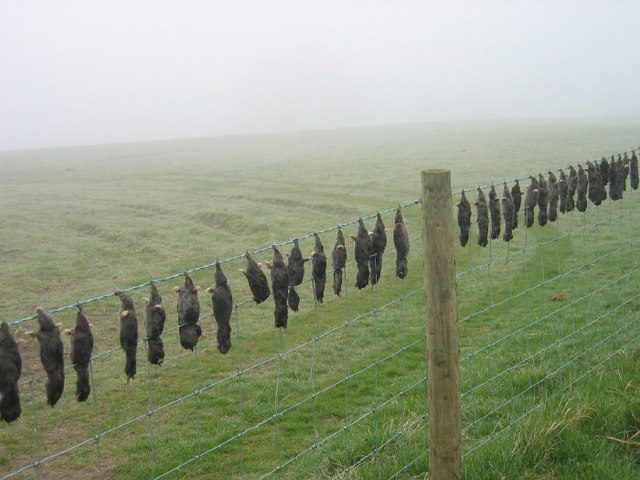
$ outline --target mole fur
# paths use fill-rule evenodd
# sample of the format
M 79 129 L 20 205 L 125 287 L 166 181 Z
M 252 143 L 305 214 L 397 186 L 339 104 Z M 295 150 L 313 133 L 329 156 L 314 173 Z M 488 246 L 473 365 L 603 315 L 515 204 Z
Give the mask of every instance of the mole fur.
M 515 213 L 514 205 L 511 194 L 509 189 L 505 183 L 503 190 L 502 205 L 502 212 L 504 219 L 505 224 L 505 228 L 503 236 L 503 240 L 509 242 L 513 237 L 513 225 Z
M 22 372 L 22 361 L 17 342 L 10 329 L 9 325 L 3 321 L 0 326 L 0 419 L 8 423 L 15 421 L 21 416 L 21 407 L 18 382 Z
M 316 301 L 320 303 L 323 303 L 326 282 L 326 274 L 327 260 L 323 245 L 318 234 L 314 233 L 314 250 L 311 255 L 312 261 L 312 275 L 314 286 L 314 293 Z
M 332 253 L 333 281 L 333 289 L 335 295 L 340 296 L 341 294 L 343 275 L 343 270 L 345 267 L 347 259 L 347 251 L 344 236 L 342 230 L 338 228 L 336 236 L 336 241 Z
M 230 324 L 233 307 L 233 299 L 231 290 L 226 277 L 222 269 L 220 262 L 216 262 L 215 281 L 215 286 L 207 289 L 207 292 L 211 294 L 213 314 L 217 324 L 217 347 L 220 353 L 224 354 L 228 353 L 231 347 L 231 324 Z
M 639 185 L 639 176 L 638 159 L 636 155 L 635 151 L 632 151 L 632 155 L 630 161 L 630 184 L 633 190 L 637 190 Z
M 530 183 L 527 187 L 525 198 L 525 205 L 524 210 L 526 227 L 529 228 L 533 226 L 535 217 L 535 207 L 538 203 L 539 192 L 538 187 L 538 182 L 535 177 L 531 176 L 530 179 Z
M 587 199 L 588 179 L 585 171 L 579 163 L 578 168 L 577 191 L 576 207 L 579 212 L 585 212 L 587 207 Z
M 184 287 L 175 287 L 174 289 L 178 294 L 178 300 L 177 307 L 180 342 L 183 348 L 193 351 L 198 342 L 199 338 L 202 334 L 202 330 L 198 323 L 200 311 L 200 306 L 198 298 L 198 289 L 189 275 L 185 273 L 185 283 Z
M 384 223 L 379 212 L 378 211 L 374 228 L 370 236 L 371 247 L 370 268 L 370 280 L 372 285 L 375 285 L 378 281 L 381 275 L 382 268 L 383 256 L 387 244 L 387 240 Z
M 588 197 L 591 202 L 596 206 L 600 205 L 602 201 L 602 192 L 601 181 L 598 169 L 596 167 L 590 160 L 587 164 L 588 190 Z
M 260 264 L 255 261 L 247 251 L 244 256 L 247 260 L 247 266 L 246 270 L 240 270 L 245 276 L 248 282 L 255 302 L 259 304 L 265 301 L 270 295 L 270 290 L 267 278 L 265 274 L 262 270 Z
M 362 219 L 363 218 L 359 218 L 358 223 L 358 231 L 356 236 L 352 236 L 352 238 L 355 242 L 354 254 L 358 270 L 355 286 L 359 289 L 365 288 L 369 283 L 370 272 L 369 265 L 371 254 L 371 239 Z
M 574 198 L 577 188 L 577 173 L 574 167 L 570 166 L 569 170 L 569 174 L 567 180 L 567 186 L 568 190 L 567 195 L 566 212 L 570 212 L 574 210 L 575 206 L 575 202 Z
M 155 282 L 150 282 L 150 297 L 145 300 L 144 322 L 147 336 L 147 358 L 150 363 L 156 365 L 161 365 L 165 357 L 161 336 L 163 332 L 166 320 L 166 312 L 162 302 L 162 298 L 158 291 Z
M 89 372 L 91 357 L 94 345 L 94 340 L 89 323 L 83 312 L 81 306 L 77 313 L 75 326 L 73 330 L 65 330 L 65 334 L 69 335 L 71 339 L 70 357 L 77 375 L 76 390 L 75 394 L 76 398 L 79 402 L 83 402 L 89 397 L 90 391 L 90 385 Z
M 514 205 L 514 211 L 513 224 L 512 228 L 515 229 L 518 227 L 518 219 L 523 193 L 520 188 L 519 181 L 516 179 L 514 184 L 511 190 L 511 195 Z
M 488 214 L 488 208 L 485 195 L 483 191 L 478 187 L 478 194 L 476 202 L 474 204 L 476 207 L 477 220 L 479 232 L 479 236 L 477 242 L 481 247 L 486 247 L 488 243 L 488 227 L 489 223 Z
M 408 228 L 406 223 L 403 218 L 402 212 L 400 208 L 398 208 L 395 215 L 394 224 L 394 244 L 396 251 L 396 277 L 403 279 L 408 275 L 408 265 L 407 260 L 410 249 L 410 242 Z
M 559 211 L 563 214 L 568 210 L 566 210 L 568 198 L 568 187 L 567 178 L 565 174 L 564 170 L 560 170 L 560 177 L 558 181 L 558 185 L 560 202 Z
M 463 191 L 462 189 L 460 202 L 456 205 L 458 209 L 457 218 L 458 224 L 460 231 L 459 240 L 462 247 L 466 246 L 469 238 L 469 233 L 471 221 L 471 207 L 469 202 L 466 197 L 464 189 Z
M 602 185 L 605 186 L 608 184 L 609 180 L 609 164 L 604 156 L 602 158 L 599 165 L 599 166 Z
M 29 335 L 38 339 L 40 350 L 40 358 L 48 378 L 46 387 L 47 399 L 48 404 L 53 407 L 58 401 L 63 393 L 65 376 L 64 369 L 64 354 L 63 343 L 60 336 L 60 332 L 58 327 L 42 308 L 38 307 L 36 311 L 39 328 L 37 332 L 29 332 Z
M 547 215 L 548 202 L 549 196 L 547 182 L 540 172 L 538 178 L 538 224 L 541 226 L 546 226 L 548 218 Z
M 126 359 L 124 371 L 127 377 L 127 382 L 133 379 L 136 373 L 136 359 L 138 339 L 138 323 L 134 305 L 130 297 L 121 291 L 115 293 L 120 298 L 121 304 L 121 308 L 119 314 L 120 324 L 119 339 L 121 347 L 124 350 Z
M 552 171 L 549 171 L 548 174 L 549 175 L 547 184 L 548 188 L 548 220 L 551 222 L 556 222 L 558 215 L 558 211 L 559 189 L 556 176 Z
M 494 186 L 492 184 L 489 194 L 489 208 L 491 219 L 491 239 L 496 239 L 499 237 L 501 229 L 501 220 L 500 201 L 498 197 Z
M 274 311 L 275 325 L 276 328 L 287 328 L 288 317 L 287 296 L 290 282 L 287 267 L 281 254 L 277 247 L 273 245 L 273 262 L 267 265 L 271 271 L 271 287 L 273 294 L 275 307 Z

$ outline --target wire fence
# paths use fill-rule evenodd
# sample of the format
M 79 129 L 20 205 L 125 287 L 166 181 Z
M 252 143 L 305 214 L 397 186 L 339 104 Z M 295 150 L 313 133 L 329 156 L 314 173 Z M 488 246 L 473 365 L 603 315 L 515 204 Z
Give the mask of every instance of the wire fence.
M 20 384 L 24 414 L 18 422 L 0 427 L 0 478 L 290 478 L 410 478 L 428 471 L 426 336 L 419 199 L 380 212 L 388 227 L 389 245 L 381 259 L 384 273 L 377 285 L 360 290 L 354 287 L 356 269 L 350 248 L 341 297 L 332 294 L 330 266 L 324 304 L 316 301 L 311 273 L 299 288 L 301 311 L 290 314 L 288 330 L 274 329 L 271 302 L 255 306 L 243 276 L 230 267 L 242 267 L 244 254 L 222 260 L 234 294 L 231 352 L 221 356 L 209 336 L 217 329 L 210 313 L 200 317 L 205 335 L 193 352 L 180 348 L 174 314 L 164 334 L 166 359 L 161 367 L 148 364 L 142 350 L 138 354 L 138 376 L 128 384 L 122 372 L 124 358 L 117 343 L 117 302 L 110 292 L 48 311 L 70 327 L 74 308 L 81 304 L 92 322 L 96 345 L 91 364 L 91 398 L 83 404 L 73 399 L 73 365 L 66 361 L 67 392 L 53 410 L 44 400 L 45 378 L 34 348 L 24 352 L 25 372 Z M 640 330 L 638 326 L 636 192 L 628 188 L 623 199 L 559 216 L 556 222 L 527 229 L 521 224 L 510 243 L 491 239 L 486 249 L 475 245 L 476 230 L 467 246 L 456 250 L 458 310 L 461 346 L 464 458 L 469 458 L 518 427 L 621 354 L 637 347 Z M 408 276 L 396 279 L 392 228 L 394 211 L 400 207 L 411 231 Z M 155 280 L 160 285 L 190 274 L 196 282 L 212 282 L 206 277 L 215 262 Z M 329 258 L 335 229 L 355 226 L 355 219 L 319 231 Z M 10 322 L 19 334 L 35 317 L 27 317 Z M 298 237 L 305 251 L 312 248 L 313 233 Z M 268 258 L 271 246 L 252 251 L 253 256 Z M 135 295 L 150 285 L 146 282 L 124 290 Z M 199 296 L 204 311 L 212 310 L 206 295 Z M 164 293 L 165 307 L 178 300 Z

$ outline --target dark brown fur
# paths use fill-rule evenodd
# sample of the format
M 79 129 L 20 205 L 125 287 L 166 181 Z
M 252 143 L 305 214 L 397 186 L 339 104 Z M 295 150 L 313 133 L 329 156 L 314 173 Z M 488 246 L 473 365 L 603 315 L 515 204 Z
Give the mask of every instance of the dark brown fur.
M 502 206 L 502 213 L 504 218 L 505 226 L 503 236 L 503 240 L 509 242 L 513 237 L 514 206 L 511 194 L 506 184 L 505 184 L 503 189 Z
M 369 283 L 370 272 L 369 265 L 371 254 L 371 239 L 362 219 L 361 217 L 358 221 L 358 229 L 357 236 L 353 237 L 355 244 L 354 254 L 358 270 L 356 282 L 355 286 L 359 289 L 365 288 Z
M 535 207 L 538 203 L 539 192 L 538 189 L 538 182 L 535 177 L 531 176 L 530 179 L 530 183 L 527 187 L 525 198 L 524 215 L 525 213 L 525 223 L 527 228 L 531 228 L 533 226 L 535 217 Z
M 575 202 L 574 198 L 577 188 L 577 173 L 574 167 L 570 166 L 569 170 L 569 174 L 567 178 L 567 189 L 568 187 L 567 195 L 566 212 L 570 212 L 574 210 L 575 206 Z
M 488 208 L 485 193 L 478 187 L 478 194 L 476 202 L 475 202 L 479 235 L 477 243 L 482 247 L 486 247 L 488 243 L 488 228 L 489 223 L 488 212 Z
M 40 348 L 40 357 L 48 378 L 46 388 L 48 404 L 53 407 L 58 401 L 63 393 L 65 376 L 64 369 L 64 353 L 63 344 L 58 327 L 42 308 L 38 307 L 36 310 L 37 318 L 40 329 L 33 335 L 38 339 Z
M 560 170 L 560 177 L 558 181 L 559 194 L 560 200 L 560 204 L 559 209 L 562 214 L 566 212 L 568 197 L 568 187 L 567 178 L 564 170 Z
M 551 222 L 556 222 L 558 215 L 558 211 L 559 189 L 556 176 L 551 170 L 548 173 L 548 220 Z
M 151 281 L 150 288 L 150 297 L 145 300 L 144 322 L 147 336 L 147 354 L 148 360 L 151 364 L 160 365 L 164 362 L 165 354 L 161 337 L 163 332 L 166 320 L 166 312 L 162 302 L 162 298 L 158 291 L 156 284 Z
M 289 255 L 287 265 L 287 270 L 289 278 L 289 284 L 288 305 L 294 312 L 298 312 L 300 299 L 295 289 L 295 287 L 301 284 L 304 278 L 304 265 L 307 259 L 305 259 L 300 248 L 298 239 L 293 239 L 293 246 Z
M 71 337 L 70 357 L 77 375 L 76 390 L 75 394 L 76 398 L 79 402 L 83 402 L 89 397 L 90 391 L 90 379 L 89 372 L 92 352 L 94 345 L 94 340 L 89 323 L 83 312 L 82 308 L 79 308 L 74 329 L 66 331 Z
M 491 239 L 496 239 L 499 237 L 501 229 L 501 220 L 500 201 L 498 197 L 494 186 L 492 184 L 489 194 L 489 208 L 491 219 Z
M 314 233 L 314 250 L 312 254 L 312 273 L 314 288 L 314 293 L 316 301 L 320 303 L 323 303 L 326 282 L 326 274 L 327 260 L 323 245 L 319 236 Z
M 544 226 L 547 224 L 548 216 L 547 218 L 548 199 L 549 198 L 547 182 L 541 173 L 538 177 L 538 223 L 540 226 Z
M 226 277 L 219 262 L 216 262 L 215 285 L 207 290 L 211 295 L 213 314 L 217 324 L 217 347 L 220 353 L 224 354 L 228 353 L 231 347 L 231 318 L 233 307 L 233 299 L 231 290 Z
M 378 282 L 381 275 L 382 268 L 383 256 L 387 243 L 387 239 L 385 230 L 385 226 L 382 220 L 380 213 L 378 211 L 375 224 L 371 237 L 370 277 L 371 284 L 374 285 Z
M 459 238 L 461 247 L 465 247 L 468 242 L 471 222 L 471 207 L 469 202 L 466 197 L 464 190 L 461 193 L 461 197 L 460 201 L 457 205 L 458 210 L 457 219 L 460 232 Z
M 185 283 L 184 287 L 176 287 L 179 296 L 177 306 L 178 319 L 180 342 L 183 348 L 193 351 L 197 344 L 200 336 L 202 335 L 202 330 L 198 323 L 200 311 L 197 288 L 189 275 L 185 275 Z
M 21 376 L 22 370 L 22 362 L 17 342 L 10 329 L 8 324 L 4 321 L 0 323 L 0 397 L 0 419 L 8 423 L 12 422 L 19 418 L 21 414 L 21 406 L 18 382 Z
M 340 296 L 341 294 L 343 275 L 343 270 L 345 267 L 347 259 L 347 252 L 344 235 L 341 229 L 337 229 L 336 240 L 332 253 L 333 281 L 333 288 L 335 295 Z
M 577 192 L 576 207 L 579 212 L 585 212 L 587 207 L 587 199 L 588 179 L 585 171 L 581 165 L 578 166 Z
M 626 191 L 627 189 L 627 181 L 629 174 L 630 166 L 630 162 L 626 152 L 625 151 L 622 161 L 623 165 L 621 169 L 623 173 L 622 178 L 623 178 L 622 185 L 622 191 Z M 618 162 L 620 161 L 620 157 L 619 155 Z
M 248 252 L 244 255 L 247 260 L 247 269 L 242 271 L 245 276 L 246 277 L 253 296 L 254 301 L 259 304 L 265 301 L 270 295 L 270 290 L 267 278 L 260 266 L 251 256 Z
M 607 185 L 609 181 L 609 164 L 604 156 L 602 158 L 599 165 L 600 169 L 601 181 L 603 186 Z
M 591 202 L 596 206 L 600 205 L 602 201 L 602 189 L 600 175 L 598 170 L 595 165 L 591 162 L 587 162 L 588 191 L 588 197 Z
M 271 272 L 271 287 L 273 294 L 275 307 L 274 311 L 275 325 L 276 328 L 287 328 L 288 319 L 287 296 L 290 280 L 284 260 L 278 248 L 274 244 L 273 249 L 273 262 L 270 266 Z
M 410 251 L 410 242 L 408 229 L 406 223 L 403 218 L 402 212 L 400 208 L 398 208 L 395 215 L 394 224 L 394 245 L 396 249 L 396 277 L 403 279 L 408 275 L 408 255 Z
M 611 200 L 616 201 L 622 199 L 622 189 L 621 185 L 622 177 L 619 178 L 619 170 L 618 165 L 614 157 L 612 155 L 611 160 L 609 167 L 609 196 Z
M 136 365 L 136 361 L 138 338 L 138 322 L 133 302 L 129 296 L 122 292 L 115 292 L 121 301 L 121 309 L 119 313 L 120 324 L 119 339 L 121 347 L 124 350 L 126 359 L 125 364 L 125 372 L 128 381 L 134 378 L 137 369 Z
M 514 205 L 513 229 L 516 229 L 518 226 L 518 219 L 519 213 L 521 206 L 521 202 L 523 194 L 520 187 L 518 179 L 515 182 L 511 190 L 511 195 Z
M 635 151 L 632 151 L 632 155 L 630 161 L 630 184 L 633 190 L 637 190 L 639 185 L 639 177 L 638 158 L 636 155 Z

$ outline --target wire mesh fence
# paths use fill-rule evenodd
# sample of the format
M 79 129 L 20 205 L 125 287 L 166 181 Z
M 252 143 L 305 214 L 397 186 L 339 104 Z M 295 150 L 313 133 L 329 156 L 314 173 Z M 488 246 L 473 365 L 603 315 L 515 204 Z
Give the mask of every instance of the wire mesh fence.
M 408 276 L 402 280 L 394 276 L 395 251 L 389 245 L 382 259 L 383 273 L 378 285 L 359 290 L 354 287 L 356 269 L 350 248 L 341 297 L 328 292 L 322 305 L 316 301 L 310 272 L 299 290 L 301 311 L 290 315 L 288 329 L 274 329 L 271 301 L 256 306 L 244 278 L 236 269 L 243 266 L 244 255 L 222 260 L 235 297 L 232 319 L 232 349 L 222 356 L 215 347 L 215 323 L 208 312 L 199 319 L 206 334 L 192 353 L 181 348 L 172 307 L 178 299 L 162 291 L 170 322 L 164 333 L 166 359 L 162 366 L 146 364 L 142 337 L 137 378 L 128 384 L 122 370 L 125 358 L 117 344 L 117 303 L 112 295 L 102 295 L 80 302 L 93 325 L 96 346 L 91 363 L 91 399 L 80 404 L 68 393 L 53 410 L 45 404 L 45 379 L 33 344 L 23 348 L 24 370 L 20 386 L 24 413 L 18 422 L 0 427 L 0 478 L 300 478 L 410 478 L 428 471 L 426 335 L 419 200 L 400 205 L 412 235 Z M 465 462 L 568 392 L 584 378 L 601 370 L 618 354 L 637 348 L 638 337 L 636 192 L 628 190 L 623 199 L 559 216 L 556 222 L 528 229 L 521 223 L 512 241 L 490 240 L 486 248 L 476 246 L 477 231 L 472 228 L 470 244 L 456 250 L 458 310 L 461 344 L 463 439 Z M 198 285 L 212 285 L 211 264 L 188 270 Z M 72 326 L 74 304 L 50 310 L 64 326 Z M 31 327 L 33 316 L 12 322 L 18 337 Z M 126 289 L 140 306 L 148 282 Z M 319 231 L 326 249 L 333 244 L 335 226 Z M 66 359 L 67 391 L 73 389 L 73 367 Z M 381 212 L 387 226 L 392 225 L 396 207 Z M 304 252 L 312 250 L 312 234 L 300 237 Z M 252 252 L 260 260 L 269 260 L 270 246 Z M 211 312 L 209 296 L 200 294 L 203 311 Z M 181 278 L 182 273 L 159 279 L 161 285 Z M 356 219 L 339 225 L 347 234 Z

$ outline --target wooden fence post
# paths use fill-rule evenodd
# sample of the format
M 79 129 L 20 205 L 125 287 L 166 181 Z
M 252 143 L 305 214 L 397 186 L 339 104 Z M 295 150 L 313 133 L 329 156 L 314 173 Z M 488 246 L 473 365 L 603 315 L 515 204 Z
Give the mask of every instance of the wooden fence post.
M 427 305 L 427 332 L 429 396 L 429 470 L 431 480 L 459 480 L 461 476 L 461 423 L 460 400 L 460 358 L 457 319 L 453 212 L 450 170 L 428 170 L 422 172 L 422 200 L 425 292 Z

